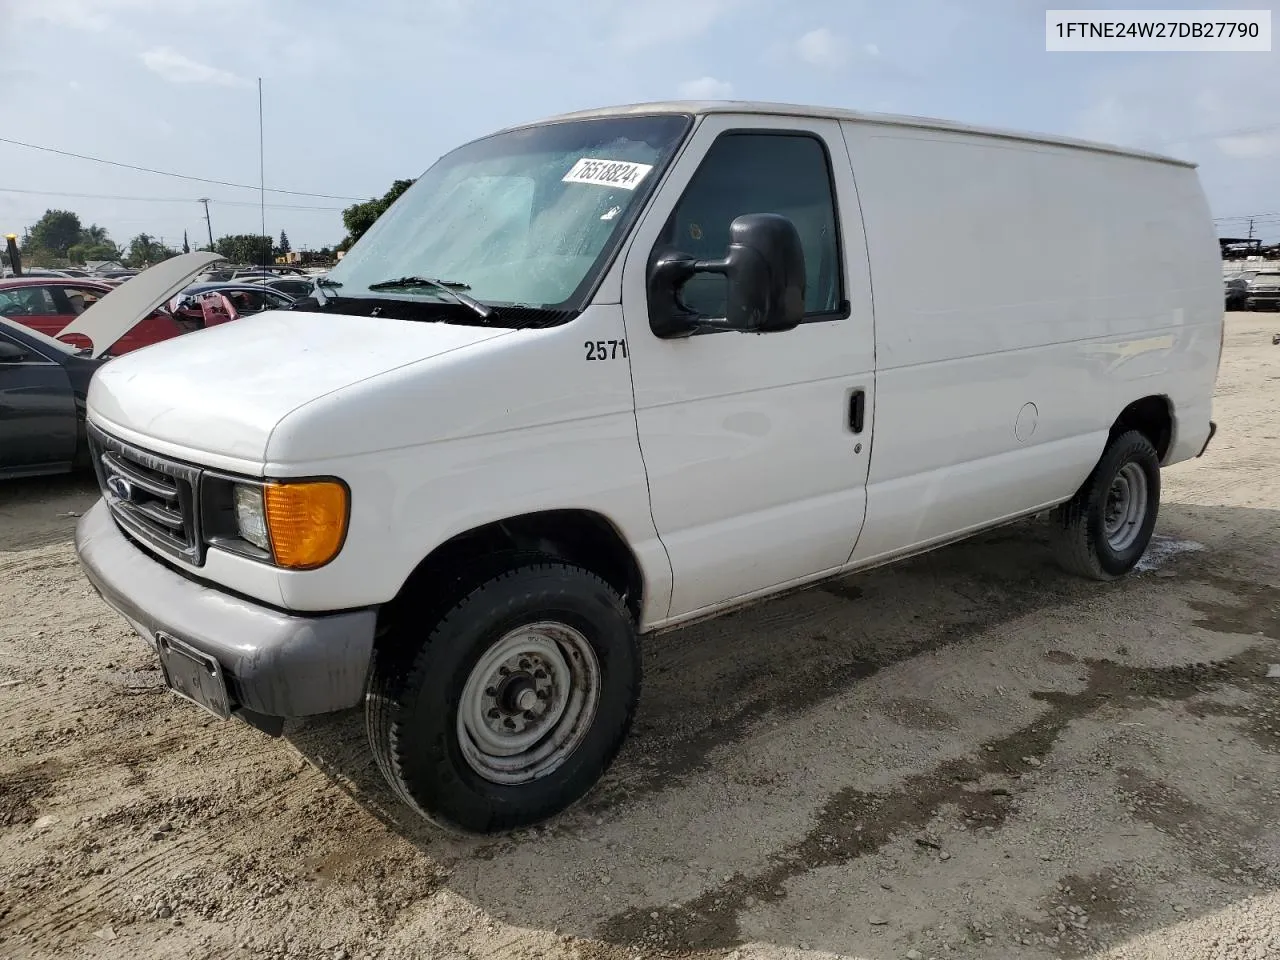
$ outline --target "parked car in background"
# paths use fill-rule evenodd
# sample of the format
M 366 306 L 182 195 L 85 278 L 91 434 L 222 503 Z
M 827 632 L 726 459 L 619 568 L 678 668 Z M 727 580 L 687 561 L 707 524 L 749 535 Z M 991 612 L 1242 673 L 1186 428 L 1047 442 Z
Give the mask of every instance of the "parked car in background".
M 1229 311 L 1236 311 L 1245 309 L 1248 279 L 1252 275 L 1246 274 L 1240 274 L 1224 278 L 1225 309 Z
M 1247 289 L 1244 304 L 1246 310 L 1275 310 L 1280 308 L 1280 270 L 1261 270 L 1253 272 L 1247 283 Z
M 305 275 L 305 271 L 300 268 L 282 265 L 266 265 L 264 266 L 252 266 L 237 270 L 232 275 L 232 279 L 241 279 L 247 277 L 266 276 L 298 276 Z
M 296 300 L 310 295 L 314 286 L 314 278 L 305 276 L 267 277 L 244 278 L 243 282 L 260 285 L 291 297 Z
M 85 434 L 86 398 L 90 379 L 103 360 L 88 358 L 81 350 L 12 321 L 0 317 L 0 478 L 52 474 L 89 466 L 89 450 Z
M 74 347 L 83 348 L 95 346 L 84 334 L 63 334 L 67 327 L 82 313 L 116 288 L 104 281 L 24 276 L 0 281 L 0 315 L 55 339 L 63 337 Z M 133 326 L 109 348 L 111 355 L 120 355 L 180 334 L 184 331 L 165 310 L 156 310 Z
M 91 276 L 87 271 L 72 269 L 30 268 L 23 268 L 22 277 L 43 278 L 82 278 Z
M 168 310 L 186 329 L 198 329 L 215 323 L 272 309 L 282 309 L 291 305 L 295 298 L 260 284 L 219 282 L 190 285 L 168 301 Z

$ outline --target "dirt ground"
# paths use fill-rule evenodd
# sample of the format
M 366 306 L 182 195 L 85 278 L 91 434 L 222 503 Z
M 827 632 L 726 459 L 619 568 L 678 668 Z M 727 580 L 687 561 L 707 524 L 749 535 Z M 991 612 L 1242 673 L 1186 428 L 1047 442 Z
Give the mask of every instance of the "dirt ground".
M 1266 675 L 1280 659 L 1280 350 L 1270 342 L 1280 318 L 1232 313 L 1215 410 L 1220 432 L 1204 458 L 1168 470 L 1156 541 L 1140 572 L 1110 586 L 1074 580 L 1053 567 L 1039 522 L 1022 523 L 913 561 L 816 588 L 646 643 L 646 686 L 633 738 L 604 782 L 581 805 L 542 828 L 487 840 L 456 839 L 419 824 L 382 786 L 366 755 L 358 713 L 297 726 L 275 741 L 239 723 L 219 723 L 163 691 L 153 655 L 90 589 L 73 559 L 72 525 L 96 494 L 84 479 L 45 480 L 0 486 L 0 956 L 120 958 L 564 958 L 626 960 L 639 957 L 1116 958 L 1280 958 L 1280 680 Z

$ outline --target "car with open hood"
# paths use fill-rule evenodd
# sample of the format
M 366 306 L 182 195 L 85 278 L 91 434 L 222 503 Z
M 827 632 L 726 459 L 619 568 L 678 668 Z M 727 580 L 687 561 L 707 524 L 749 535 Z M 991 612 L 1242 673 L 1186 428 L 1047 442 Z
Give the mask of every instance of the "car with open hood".
M 29 327 L 47 336 L 63 340 L 77 347 L 101 346 L 90 337 L 81 318 L 97 303 L 125 285 L 94 279 L 76 279 L 25 275 L 17 278 L 0 280 L 0 316 Z M 150 311 L 117 335 L 97 353 L 118 356 L 181 334 L 185 331 L 162 305 L 157 302 Z M 103 334 L 99 333 L 96 340 L 103 340 Z

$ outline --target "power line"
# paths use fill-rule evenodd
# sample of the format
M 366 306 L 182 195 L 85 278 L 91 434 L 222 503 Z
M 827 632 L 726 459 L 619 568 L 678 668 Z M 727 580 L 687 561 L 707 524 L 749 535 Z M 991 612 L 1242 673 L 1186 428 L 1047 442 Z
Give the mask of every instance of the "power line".
M 202 202 L 202 198 L 170 197 L 148 197 L 48 191 L 0 187 L 0 193 L 10 193 L 37 196 L 57 197 L 75 199 L 94 199 L 139 202 L 177 203 L 184 204 Z M 312 211 L 339 211 L 344 208 L 333 206 L 320 206 L 267 203 L 268 207 L 274 209 Z M 247 201 L 222 200 L 210 198 L 209 202 L 225 205 L 258 208 L 260 203 Z
M 0 137 L 0 142 L 57 155 L 99 163 L 120 168 L 196 182 L 244 189 L 261 190 L 274 193 L 325 199 L 363 202 L 368 199 L 345 196 L 295 191 L 278 188 L 265 188 L 258 186 L 193 176 L 155 169 L 72 152 L 7 138 Z
M 1274 122 L 1263 125 L 1218 132 L 1190 135 L 1153 142 L 1151 146 L 1157 147 L 1192 142 L 1207 139 L 1215 139 L 1242 136 L 1258 133 L 1262 133 L 1280 129 L 1280 122 Z

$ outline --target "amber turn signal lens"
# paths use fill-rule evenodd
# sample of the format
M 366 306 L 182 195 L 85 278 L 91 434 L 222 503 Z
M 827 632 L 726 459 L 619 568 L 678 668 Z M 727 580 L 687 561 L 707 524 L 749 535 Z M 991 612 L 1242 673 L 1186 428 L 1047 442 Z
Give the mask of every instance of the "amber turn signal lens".
M 276 563 L 280 566 L 295 569 L 312 569 L 326 564 L 336 556 L 344 540 L 348 517 L 348 495 L 344 485 L 333 480 L 291 483 L 268 483 L 263 489 L 267 526 Z

